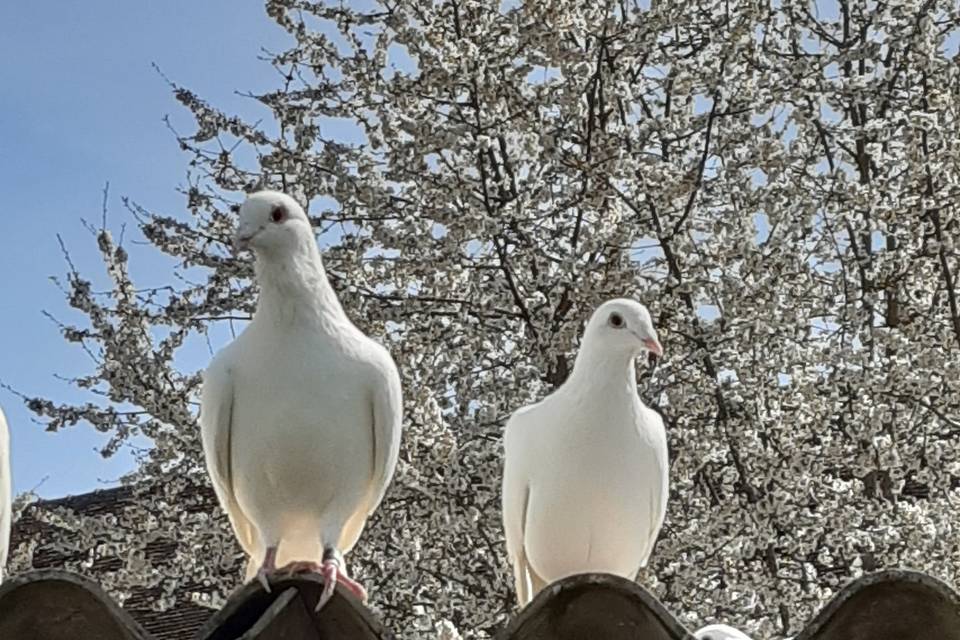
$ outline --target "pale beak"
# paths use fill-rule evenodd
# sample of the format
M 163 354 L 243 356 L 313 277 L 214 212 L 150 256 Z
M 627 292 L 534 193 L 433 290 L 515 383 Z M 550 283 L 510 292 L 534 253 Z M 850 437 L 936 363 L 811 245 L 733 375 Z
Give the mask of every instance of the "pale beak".
M 663 353 L 662 347 L 658 340 L 654 338 L 645 338 L 641 340 L 643 344 L 649 352 L 657 357 L 662 357 Z
M 238 232 L 233 239 L 233 247 L 235 252 L 239 252 L 250 248 L 250 242 L 257 233 L 240 235 Z

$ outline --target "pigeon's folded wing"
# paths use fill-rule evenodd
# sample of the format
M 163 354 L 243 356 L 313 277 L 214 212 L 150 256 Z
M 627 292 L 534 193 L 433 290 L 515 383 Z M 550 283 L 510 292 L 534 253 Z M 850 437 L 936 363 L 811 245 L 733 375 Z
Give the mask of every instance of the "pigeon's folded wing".
M 650 517 L 648 532 L 646 538 L 648 547 L 644 553 L 641 568 L 645 567 L 652 553 L 665 518 L 669 492 L 669 482 L 658 483 L 654 482 L 651 486 L 651 493 L 650 497 L 651 507 L 649 511 Z M 649 422 L 654 431 L 663 431 L 664 427 L 662 418 L 658 412 L 645 406 L 643 413 L 643 419 Z M 663 450 L 663 465 L 667 464 L 667 452 Z
M 234 389 L 230 367 L 225 363 L 227 352 L 215 358 L 203 376 L 200 417 L 201 435 L 207 467 L 213 486 L 221 505 L 226 512 L 242 548 L 249 553 L 255 548 L 256 534 L 253 526 L 239 507 L 233 489 L 233 471 L 231 463 L 231 444 Z
M 527 425 L 523 424 L 525 415 L 530 411 L 529 406 L 514 413 L 506 424 L 504 432 L 504 468 L 502 490 L 502 512 L 508 557 L 514 569 L 515 583 L 518 598 L 521 604 L 526 604 L 532 595 L 525 548 L 525 528 L 530 488 L 526 469 L 521 465 L 526 456 L 522 450 L 525 435 L 522 431 Z
M 373 418 L 374 464 L 371 482 L 371 498 L 368 509 L 368 514 L 372 514 L 380 504 L 392 479 L 398 460 L 402 429 L 402 394 L 400 377 L 395 364 L 389 354 L 383 349 L 383 357 L 376 363 L 372 386 Z

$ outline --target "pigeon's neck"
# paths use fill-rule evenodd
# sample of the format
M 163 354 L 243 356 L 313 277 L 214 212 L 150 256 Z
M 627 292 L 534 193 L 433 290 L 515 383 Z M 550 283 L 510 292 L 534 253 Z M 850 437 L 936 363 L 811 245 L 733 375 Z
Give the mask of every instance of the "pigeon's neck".
M 259 319 L 282 325 L 312 325 L 331 331 L 348 321 L 340 303 L 326 275 L 318 249 L 314 245 L 303 247 L 297 251 L 278 256 L 258 256 L 255 267 L 256 276 L 260 287 L 260 295 L 254 320 Z
M 564 386 L 569 389 L 574 389 L 581 393 L 593 394 L 600 393 L 602 398 L 609 398 L 609 394 L 624 391 L 635 396 L 637 384 L 634 360 L 635 354 L 620 349 L 582 348 L 575 361 L 573 370 Z

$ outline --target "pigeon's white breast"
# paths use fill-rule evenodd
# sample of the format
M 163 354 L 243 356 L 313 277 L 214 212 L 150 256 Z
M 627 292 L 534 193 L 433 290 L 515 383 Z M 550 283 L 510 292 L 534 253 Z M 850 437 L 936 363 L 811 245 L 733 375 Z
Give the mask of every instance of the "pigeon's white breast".
M 340 527 L 365 504 L 373 471 L 372 407 L 362 359 L 356 354 L 345 353 L 336 344 L 319 336 L 295 334 L 273 339 L 258 349 L 255 342 L 243 351 L 244 363 L 233 370 L 236 379 L 231 447 L 234 489 L 239 505 L 255 525 L 279 528 L 285 541 L 301 539 L 319 542 L 319 531 Z
M 662 427 L 651 429 L 638 428 L 640 415 L 647 410 L 637 401 L 600 403 L 560 408 L 555 401 L 541 407 L 542 415 L 535 418 L 538 424 L 537 450 L 530 467 L 530 491 L 526 521 L 525 546 L 531 564 L 538 575 L 550 581 L 585 572 L 608 572 L 632 579 L 651 551 L 650 533 L 659 517 L 660 498 L 667 476 L 666 440 Z

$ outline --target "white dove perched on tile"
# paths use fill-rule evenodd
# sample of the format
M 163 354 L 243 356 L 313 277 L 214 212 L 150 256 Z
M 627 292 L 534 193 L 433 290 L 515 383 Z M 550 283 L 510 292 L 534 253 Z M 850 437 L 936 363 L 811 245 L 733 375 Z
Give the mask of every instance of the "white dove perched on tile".
M 0 408 L 0 583 L 3 579 L 9 550 L 12 509 L 12 499 L 11 488 L 12 478 L 10 462 L 10 444 L 8 427 L 4 413 Z
M 698 640 L 751 640 L 749 636 L 734 628 L 723 624 L 714 624 L 703 627 L 694 633 L 694 637 Z
M 668 496 L 668 456 L 665 430 L 659 414 L 644 405 L 638 396 L 634 360 L 643 353 L 663 354 L 647 308 L 630 299 L 613 299 L 600 306 L 589 320 L 571 376 L 553 393 L 540 402 L 516 411 L 506 425 L 504 438 L 505 458 L 502 501 L 507 550 L 514 570 L 517 597 L 522 607 L 548 584 L 578 573 L 603 572 L 633 579 L 649 558 L 664 518 Z
M 200 421 L 207 466 L 220 503 L 228 515 L 242 548 L 251 557 L 246 578 L 257 576 L 268 589 L 267 576 L 281 567 L 292 572 L 318 571 L 326 578 L 318 609 L 328 601 L 338 580 L 363 600 L 365 589 L 348 577 L 342 556 L 356 544 L 368 517 L 380 503 L 395 471 L 401 436 L 401 387 L 399 373 L 387 350 L 363 334 L 346 316 L 325 274 L 311 224 L 303 209 L 284 193 L 265 191 L 251 195 L 240 208 L 236 244 L 254 250 L 260 295 L 253 319 L 240 336 L 216 355 L 204 375 Z

